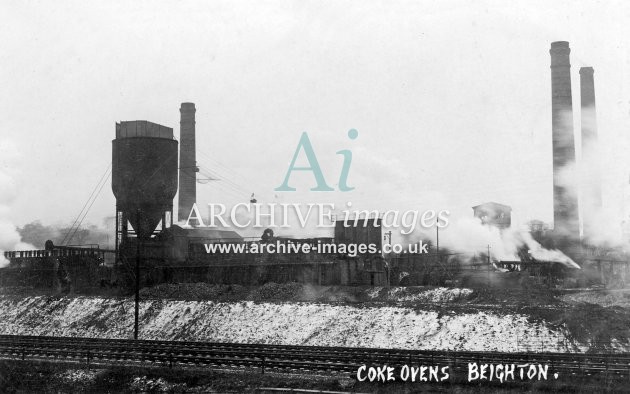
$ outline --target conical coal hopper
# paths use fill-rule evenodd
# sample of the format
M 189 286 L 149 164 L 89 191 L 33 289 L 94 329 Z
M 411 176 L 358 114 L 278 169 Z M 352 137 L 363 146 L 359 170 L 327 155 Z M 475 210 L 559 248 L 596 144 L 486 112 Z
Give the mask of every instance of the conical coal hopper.
M 158 210 L 143 208 L 129 212 L 129 221 L 136 233 L 138 238 L 144 240 L 149 239 L 158 225 L 162 217 L 162 210 L 156 209 Z
M 144 240 L 149 239 L 165 214 L 172 211 L 173 200 L 177 191 L 178 151 L 178 143 L 173 138 L 172 129 L 146 121 L 128 121 L 116 125 L 116 138 L 112 142 L 112 189 L 116 198 L 117 211 L 123 213 L 135 231 L 138 238 Z

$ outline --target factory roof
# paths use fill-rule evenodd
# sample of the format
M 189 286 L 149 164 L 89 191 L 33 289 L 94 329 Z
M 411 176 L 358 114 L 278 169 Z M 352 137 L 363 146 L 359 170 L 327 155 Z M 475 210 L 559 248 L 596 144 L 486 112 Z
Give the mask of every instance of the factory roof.
M 233 230 L 225 230 L 210 228 L 199 227 L 195 228 L 184 228 L 178 225 L 174 225 L 164 231 L 170 233 L 175 237 L 183 237 L 205 239 L 209 240 L 230 241 L 239 241 L 243 240 L 243 237 Z
M 116 124 L 116 138 L 148 137 L 155 137 L 160 138 L 173 139 L 173 129 L 159 124 L 144 120 L 136 120 L 134 121 L 122 121 Z

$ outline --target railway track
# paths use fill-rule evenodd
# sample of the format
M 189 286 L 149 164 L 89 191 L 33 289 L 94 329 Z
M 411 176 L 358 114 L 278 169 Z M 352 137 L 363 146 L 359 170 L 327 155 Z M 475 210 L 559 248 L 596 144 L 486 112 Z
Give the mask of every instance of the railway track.
M 246 367 L 260 369 L 263 373 L 267 370 L 291 372 L 307 371 L 355 373 L 361 365 L 373 366 L 436 365 L 449 366 L 456 370 L 467 367 L 467 363 L 490 364 L 548 364 L 550 371 L 576 375 L 583 375 L 604 373 L 630 379 L 630 354 L 527 353 L 433 351 L 367 348 L 326 347 L 225 343 L 87 338 L 0 335 L 0 359 L 29 359 L 84 362 L 90 364 L 140 363 L 167 366 L 205 366 L 217 368 Z

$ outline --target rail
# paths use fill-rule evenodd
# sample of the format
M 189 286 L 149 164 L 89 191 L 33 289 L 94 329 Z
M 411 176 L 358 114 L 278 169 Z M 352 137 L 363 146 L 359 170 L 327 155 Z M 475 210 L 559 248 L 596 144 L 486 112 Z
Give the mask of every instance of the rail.
M 550 371 L 576 375 L 603 373 L 630 379 L 630 354 L 542 353 L 473 352 L 331 347 L 198 342 L 56 337 L 0 335 L 0 357 L 18 359 L 47 359 L 85 362 L 88 366 L 92 363 L 112 363 L 129 362 L 152 363 L 170 367 L 192 365 L 216 367 L 244 367 L 257 368 L 263 373 L 270 370 L 279 371 L 320 371 L 354 373 L 360 365 L 387 365 L 391 366 L 414 365 L 449 365 L 456 369 L 464 367 L 469 363 L 518 364 L 538 363 L 549 365 Z

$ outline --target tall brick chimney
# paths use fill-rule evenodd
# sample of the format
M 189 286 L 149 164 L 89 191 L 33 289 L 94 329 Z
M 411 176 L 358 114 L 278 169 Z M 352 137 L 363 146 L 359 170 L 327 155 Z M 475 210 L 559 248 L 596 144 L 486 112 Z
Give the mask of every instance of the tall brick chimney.
M 180 109 L 181 118 L 180 119 L 180 150 L 179 173 L 179 190 L 178 213 L 178 221 L 186 221 L 191 211 L 192 206 L 196 201 L 196 175 L 197 169 L 195 147 L 195 113 L 196 111 L 194 103 L 182 103 Z
M 573 130 L 571 83 L 570 68 L 570 52 L 569 43 L 565 41 L 552 42 L 550 51 L 551 59 L 552 107 L 552 136 L 553 158 L 553 188 L 554 210 L 554 231 L 560 235 L 575 239 L 579 238 L 579 222 L 577 196 L 577 186 L 575 170 L 575 148 Z
M 587 160 L 588 168 L 584 168 L 584 209 L 602 206 L 601 176 L 600 173 L 598 151 L 597 147 L 598 139 L 595 104 L 594 81 L 594 71 L 592 67 L 582 67 L 580 69 L 581 125 L 582 154 Z

